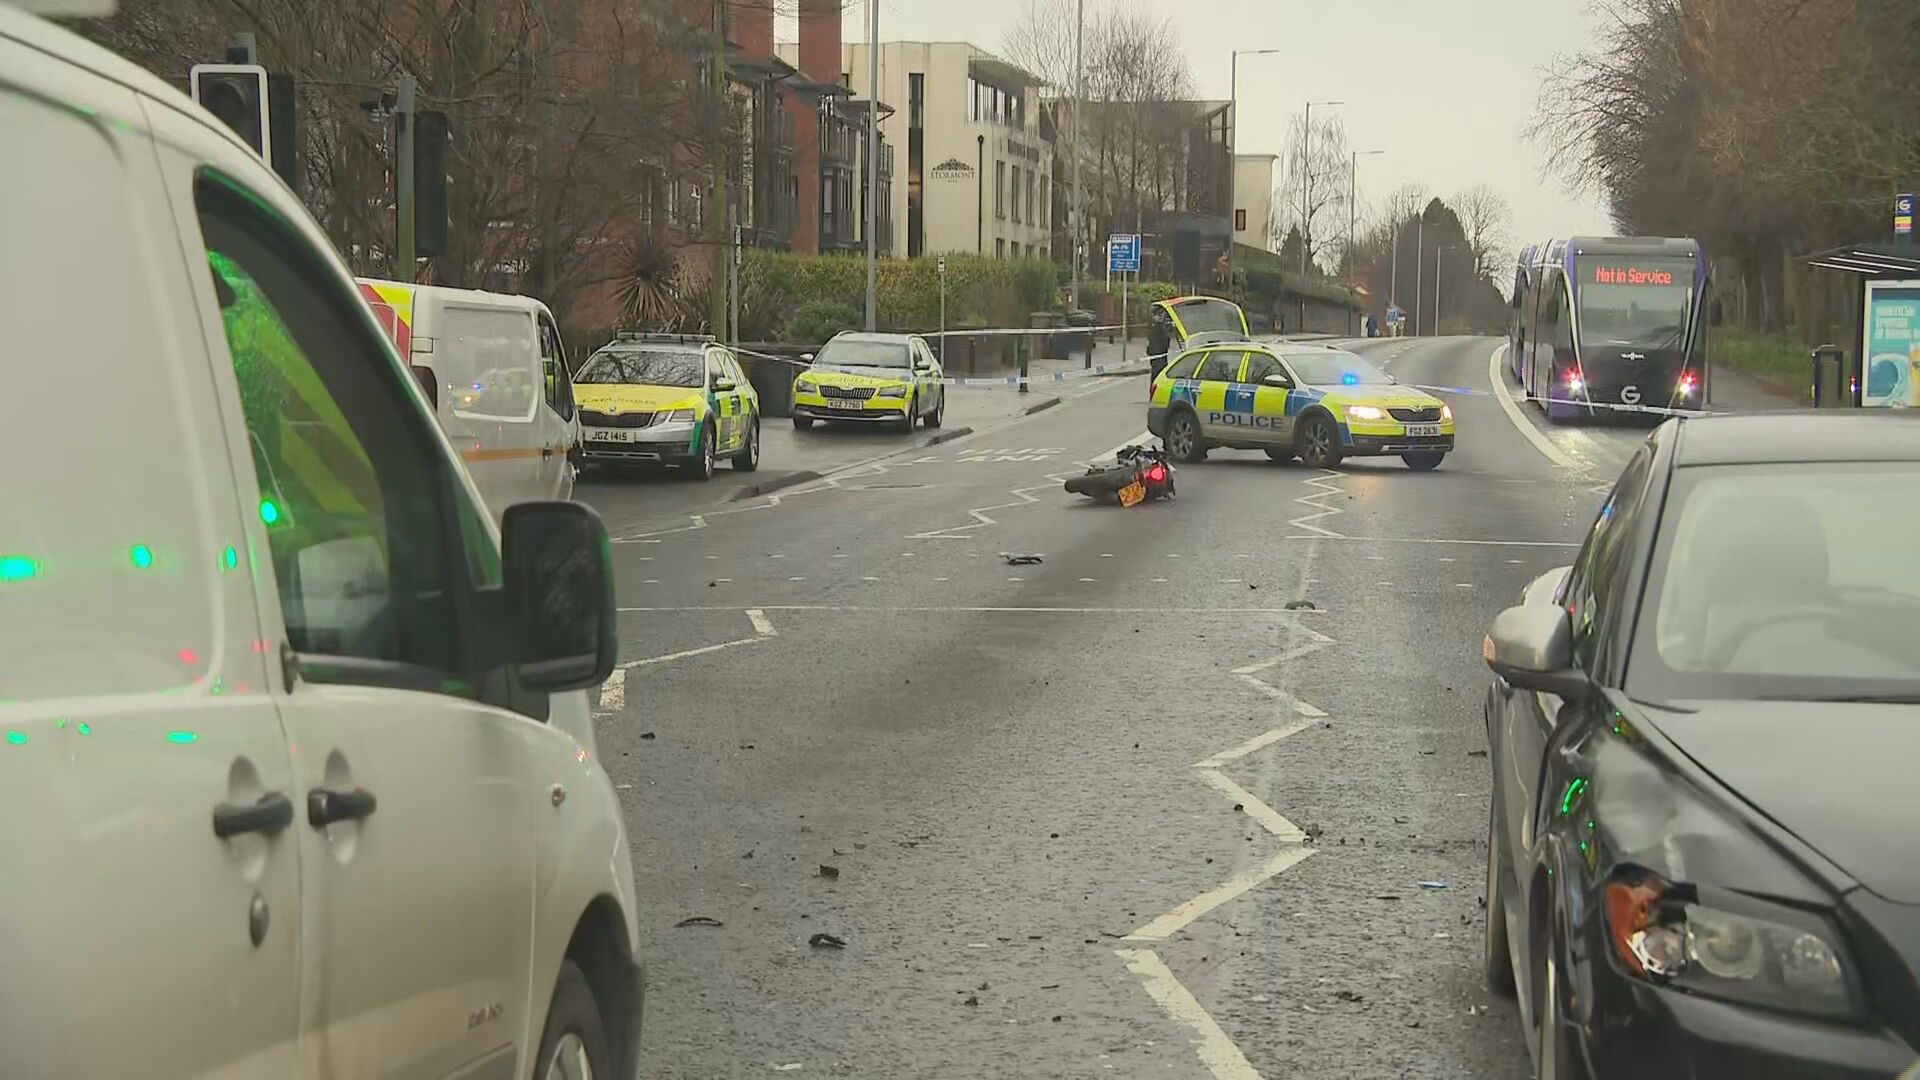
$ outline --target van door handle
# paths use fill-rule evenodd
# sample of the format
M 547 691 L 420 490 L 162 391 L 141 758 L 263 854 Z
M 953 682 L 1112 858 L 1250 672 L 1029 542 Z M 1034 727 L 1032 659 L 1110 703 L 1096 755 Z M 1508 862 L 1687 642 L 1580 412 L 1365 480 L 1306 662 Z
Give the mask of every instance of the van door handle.
M 378 806 L 374 795 L 362 788 L 343 790 L 315 788 L 308 793 L 307 805 L 309 825 L 318 829 L 345 820 L 362 820 L 370 816 Z
M 542 455 L 543 459 L 553 457 L 554 449 L 551 444 L 543 446 L 542 451 Z
M 212 810 L 212 823 L 214 834 L 222 840 L 247 833 L 277 834 L 293 822 L 293 803 L 287 796 L 278 792 L 268 792 L 252 803 L 222 803 Z

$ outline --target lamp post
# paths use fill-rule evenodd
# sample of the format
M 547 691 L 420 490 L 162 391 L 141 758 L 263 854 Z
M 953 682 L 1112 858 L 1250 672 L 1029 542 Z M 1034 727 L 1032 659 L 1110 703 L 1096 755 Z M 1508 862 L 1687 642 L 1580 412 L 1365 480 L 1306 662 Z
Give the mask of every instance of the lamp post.
M 1357 160 L 1359 156 L 1383 155 L 1386 151 L 1382 149 L 1365 150 L 1352 153 L 1350 164 L 1349 221 L 1346 242 L 1347 261 L 1349 275 L 1357 271 L 1357 263 L 1353 256 L 1354 236 L 1357 217 Z M 1349 307 L 1349 336 L 1353 331 L 1353 310 Z
M 1085 0 L 1078 0 L 1074 44 L 1074 61 L 1075 93 L 1072 122 L 1072 136 L 1069 144 L 1072 155 L 1072 200 L 1068 208 L 1070 227 L 1070 259 L 1072 266 L 1070 309 L 1080 311 L 1080 289 L 1082 269 L 1082 250 L 1081 239 L 1083 231 L 1084 205 L 1081 182 L 1081 165 L 1082 149 L 1079 143 L 1082 132 L 1082 105 L 1085 95 L 1084 75 L 1082 65 L 1082 50 L 1085 22 Z M 1087 362 L 1090 367 L 1092 351 L 1089 346 Z
M 865 329 L 869 332 L 876 330 L 876 292 L 877 262 L 875 229 L 877 219 L 878 185 L 877 105 L 880 100 L 878 81 L 880 44 L 878 40 L 879 6 L 877 0 L 867 0 L 869 29 L 868 116 L 866 152 L 867 175 L 864 228 L 866 243 Z
M 1254 50 L 1232 50 L 1230 54 L 1230 89 L 1227 131 L 1228 211 L 1229 223 L 1226 263 L 1227 273 L 1226 290 L 1230 295 L 1233 290 L 1233 272 L 1235 236 L 1238 230 L 1237 181 L 1237 61 L 1238 55 L 1269 55 L 1279 53 L 1279 49 L 1267 48 Z

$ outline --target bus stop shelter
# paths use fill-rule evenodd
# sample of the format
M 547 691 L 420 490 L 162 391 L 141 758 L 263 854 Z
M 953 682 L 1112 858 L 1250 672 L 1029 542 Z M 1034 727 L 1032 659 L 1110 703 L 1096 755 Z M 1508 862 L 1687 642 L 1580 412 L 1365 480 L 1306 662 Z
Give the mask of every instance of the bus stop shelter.
M 1912 243 L 1879 241 L 1845 245 L 1806 256 L 1808 265 L 1852 274 L 1858 278 L 1857 317 L 1854 321 L 1850 353 L 1840 345 L 1825 345 L 1813 351 L 1810 363 L 1815 406 L 1892 407 L 1920 407 L 1920 247 Z

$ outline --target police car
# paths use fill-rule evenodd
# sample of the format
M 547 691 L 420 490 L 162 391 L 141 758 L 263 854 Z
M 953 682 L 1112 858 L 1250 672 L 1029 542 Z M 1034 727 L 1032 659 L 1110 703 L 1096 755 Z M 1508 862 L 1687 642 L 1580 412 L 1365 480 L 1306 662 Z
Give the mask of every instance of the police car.
M 682 465 L 703 481 L 713 476 L 717 459 L 728 458 L 736 471 L 751 472 L 758 468 L 760 453 L 760 417 L 758 397 L 731 352 L 709 336 L 623 333 L 594 353 L 574 376 L 574 390 L 582 431 L 582 460 L 586 465 Z
M 910 432 L 917 420 L 929 428 L 939 428 L 943 422 L 945 397 L 942 368 L 923 338 L 912 334 L 843 332 L 828 341 L 793 382 L 792 419 L 796 430 L 807 430 L 817 421 L 859 421 L 888 423 L 900 432 Z
M 1333 467 L 1346 457 L 1399 455 L 1411 469 L 1424 471 L 1437 467 L 1454 445 L 1455 431 L 1451 408 L 1433 396 L 1401 385 L 1356 354 L 1336 349 L 1288 342 L 1237 342 L 1205 345 L 1182 353 L 1154 382 L 1148 412 L 1148 430 L 1164 439 L 1170 454 L 1184 463 L 1202 461 L 1210 448 L 1262 449 L 1277 462 L 1297 457 L 1316 469 Z

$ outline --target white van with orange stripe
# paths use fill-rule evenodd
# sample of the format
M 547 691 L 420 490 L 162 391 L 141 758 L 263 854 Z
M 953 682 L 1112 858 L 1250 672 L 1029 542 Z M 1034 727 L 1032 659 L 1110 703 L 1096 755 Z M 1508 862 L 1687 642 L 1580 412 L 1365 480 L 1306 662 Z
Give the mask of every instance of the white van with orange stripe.
M 511 503 L 571 498 L 580 432 L 563 344 L 551 311 L 533 297 L 359 278 L 359 288 L 417 377 L 448 437 L 462 457 L 496 520 Z

